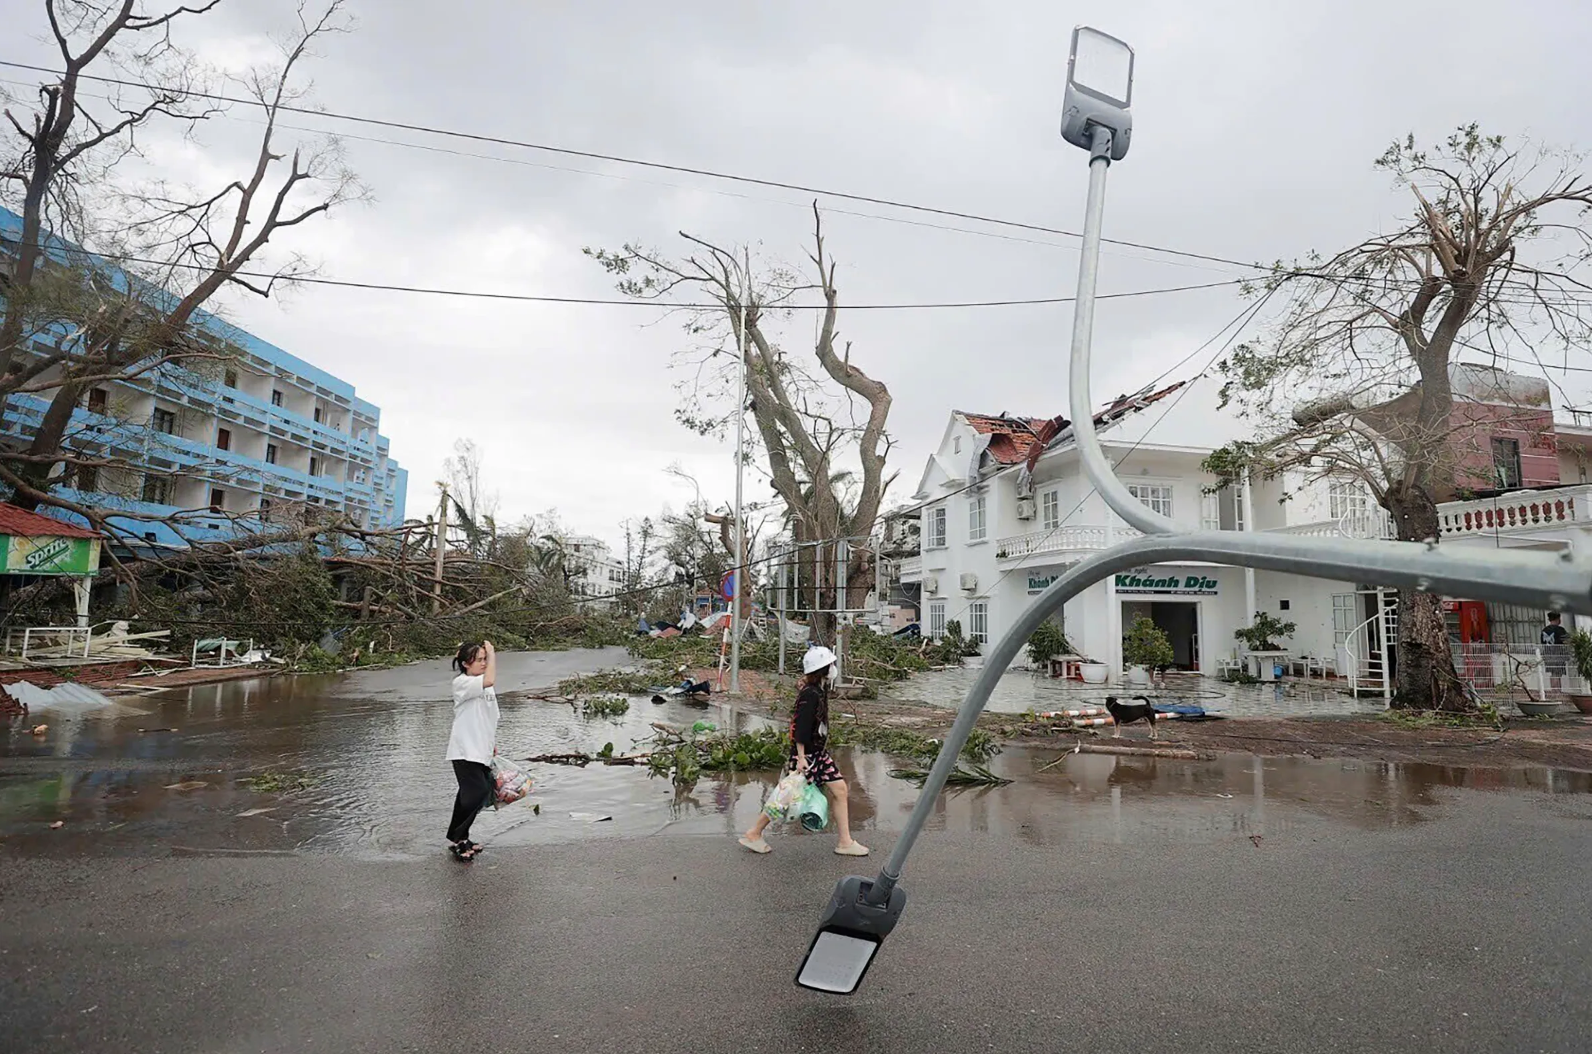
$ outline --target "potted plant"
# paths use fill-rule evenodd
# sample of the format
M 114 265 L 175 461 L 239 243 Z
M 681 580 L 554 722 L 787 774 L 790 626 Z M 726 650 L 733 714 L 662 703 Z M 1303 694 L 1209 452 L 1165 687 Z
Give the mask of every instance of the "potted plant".
M 1570 701 L 1583 714 L 1592 714 L 1592 636 L 1585 631 L 1578 629 L 1571 634 L 1570 643 L 1576 669 L 1580 682 L 1578 690 L 1566 692 Z
M 1109 665 L 1086 657 L 1079 664 L 1079 670 L 1082 681 L 1087 684 L 1106 684 L 1109 673 Z
M 1170 665 L 1174 660 L 1174 651 L 1168 636 L 1148 617 L 1141 614 L 1137 616 L 1124 639 L 1123 648 L 1123 657 L 1128 683 L 1137 686 L 1147 686 L 1150 682 L 1150 669 Z
M 1235 630 L 1234 637 L 1247 646 L 1249 654 L 1254 660 L 1254 675 L 1265 681 L 1275 680 L 1276 660 L 1287 655 L 1278 640 L 1291 636 L 1297 630 L 1294 622 L 1283 622 L 1264 612 L 1257 611 L 1250 626 Z
M 1041 669 L 1046 669 L 1051 659 L 1071 653 L 1071 647 L 1061 627 L 1055 621 L 1048 619 L 1036 629 L 1027 642 L 1027 651 L 1032 664 Z

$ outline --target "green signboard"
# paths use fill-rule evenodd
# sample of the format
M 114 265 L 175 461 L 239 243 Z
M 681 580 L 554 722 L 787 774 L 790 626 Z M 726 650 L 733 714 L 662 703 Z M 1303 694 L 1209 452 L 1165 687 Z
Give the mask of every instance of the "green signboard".
M 1030 573 L 1027 577 L 1027 594 L 1032 595 L 1037 595 L 1042 593 L 1060 577 L 1060 573 L 1042 574 L 1034 574 Z
M 100 541 L 96 538 L 87 538 L 52 536 L 0 536 L 0 548 L 3 552 L 3 561 L 0 566 L 5 574 L 68 575 L 79 576 L 95 574 L 98 569 L 100 554 Z

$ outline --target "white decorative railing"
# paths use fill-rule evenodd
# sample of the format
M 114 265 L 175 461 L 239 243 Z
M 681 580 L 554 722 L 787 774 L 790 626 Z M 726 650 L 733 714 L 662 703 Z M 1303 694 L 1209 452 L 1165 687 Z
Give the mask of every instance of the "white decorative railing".
M 1373 539 L 1388 540 L 1396 537 L 1393 521 L 1384 510 L 1378 508 L 1369 511 L 1349 513 L 1338 518 L 1271 529 L 1271 533 L 1281 533 L 1299 536 L 1316 537 Z
M 997 559 L 1018 559 L 1035 554 L 1076 551 L 1096 551 L 1140 537 L 1142 532 L 1125 526 L 1100 526 L 1070 525 L 999 539 L 996 544 Z
M 913 582 L 922 580 L 923 568 L 923 560 L 921 556 L 902 559 L 899 563 L 899 579 L 904 582 Z
M 1494 498 L 1445 503 L 1439 506 L 1439 523 L 1442 535 L 1458 535 L 1539 529 L 1565 524 L 1584 523 L 1592 519 L 1592 487 L 1575 487 L 1544 491 L 1528 491 L 1511 493 Z

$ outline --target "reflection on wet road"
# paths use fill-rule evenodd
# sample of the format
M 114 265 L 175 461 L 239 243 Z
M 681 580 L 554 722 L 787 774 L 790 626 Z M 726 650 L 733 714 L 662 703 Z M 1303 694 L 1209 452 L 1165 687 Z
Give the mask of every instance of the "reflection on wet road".
M 344 852 L 377 857 L 406 857 L 440 850 L 454 791 L 452 772 L 442 758 L 452 715 L 444 663 L 341 676 L 285 677 L 176 690 L 70 720 L 50 720 L 49 734 L 37 739 L 15 724 L 0 747 L 0 837 L 11 852 L 79 854 L 138 852 Z M 942 797 L 930 829 L 990 832 L 1033 843 L 1215 840 L 1260 837 L 1327 822 L 1369 828 L 1416 822 L 1433 815 L 1447 787 L 1563 795 L 1592 793 L 1592 774 L 1535 769 L 1503 770 L 1234 756 L 1207 763 L 1079 754 L 1052 766 L 1056 752 L 1009 748 L 991 767 L 1016 782 L 1001 788 L 955 790 Z M 751 824 L 773 774 L 706 775 L 692 789 L 680 792 L 636 767 L 537 765 L 532 798 L 479 820 L 476 836 L 499 846 L 674 833 L 729 836 Z M 727 729 L 754 727 L 764 719 L 719 706 L 703 709 L 636 699 L 623 719 L 584 719 L 567 706 L 514 697 L 570 674 L 623 664 L 624 653 L 616 649 L 503 656 L 500 750 L 513 757 L 600 749 L 608 741 L 621 753 L 647 737 L 654 719 L 685 725 L 704 717 Z M 861 832 L 898 830 L 916 797 L 916 786 L 888 776 L 897 761 L 865 751 L 836 757 L 853 787 L 853 823 Z

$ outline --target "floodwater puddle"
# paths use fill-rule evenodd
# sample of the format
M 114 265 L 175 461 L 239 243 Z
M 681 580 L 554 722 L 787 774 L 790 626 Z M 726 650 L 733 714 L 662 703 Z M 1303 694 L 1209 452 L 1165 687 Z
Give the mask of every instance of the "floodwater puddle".
M 406 859 L 440 849 L 456 785 L 443 755 L 452 716 L 446 667 L 429 662 L 393 670 L 334 676 L 281 677 L 175 690 L 52 724 L 43 738 L 16 722 L 0 743 L 0 838 L 9 852 L 78 854 L 335 852 Z M 988 832 L 1031 843 L 1237 840 L 1327 823 L 1373 830 L 1432 818 L 1453 789 L 1553 795 L 1592 793 L 1592 774 L 1542 769 L 1501 770 L 1234 755 L 1202 762 L 1017 748 L 990 762 L 1010 785 L 951 789 L 936 804 L 930 831 Z M 677 789 L 636 766 L 531 764 L 535 787 L 527 801 L 483 814 L 474 833 L 498 846 L 672 834 L 733 836 L 751 824 L 775 773 L 707 773 L 691 788 Z M 519 654 L 502 657 L 500 750 L 511 757 L 635 749 L 658 720 L 682 727 L 704 719 L 727 731 L 763 727 L 768 719 L 719 705 L 653 704 L 638 696 L 622 718 L 584 718 L 567 705 L 531 700 L 523 693 L 568 675 L 621 664 L 622 651 Z M 917 785 L 888 775 L 901 761 L 867 751 L 837 751 L 837 760 L 852 786 L 852 820 L 860 836 L 898 831 L 917 798 Z

